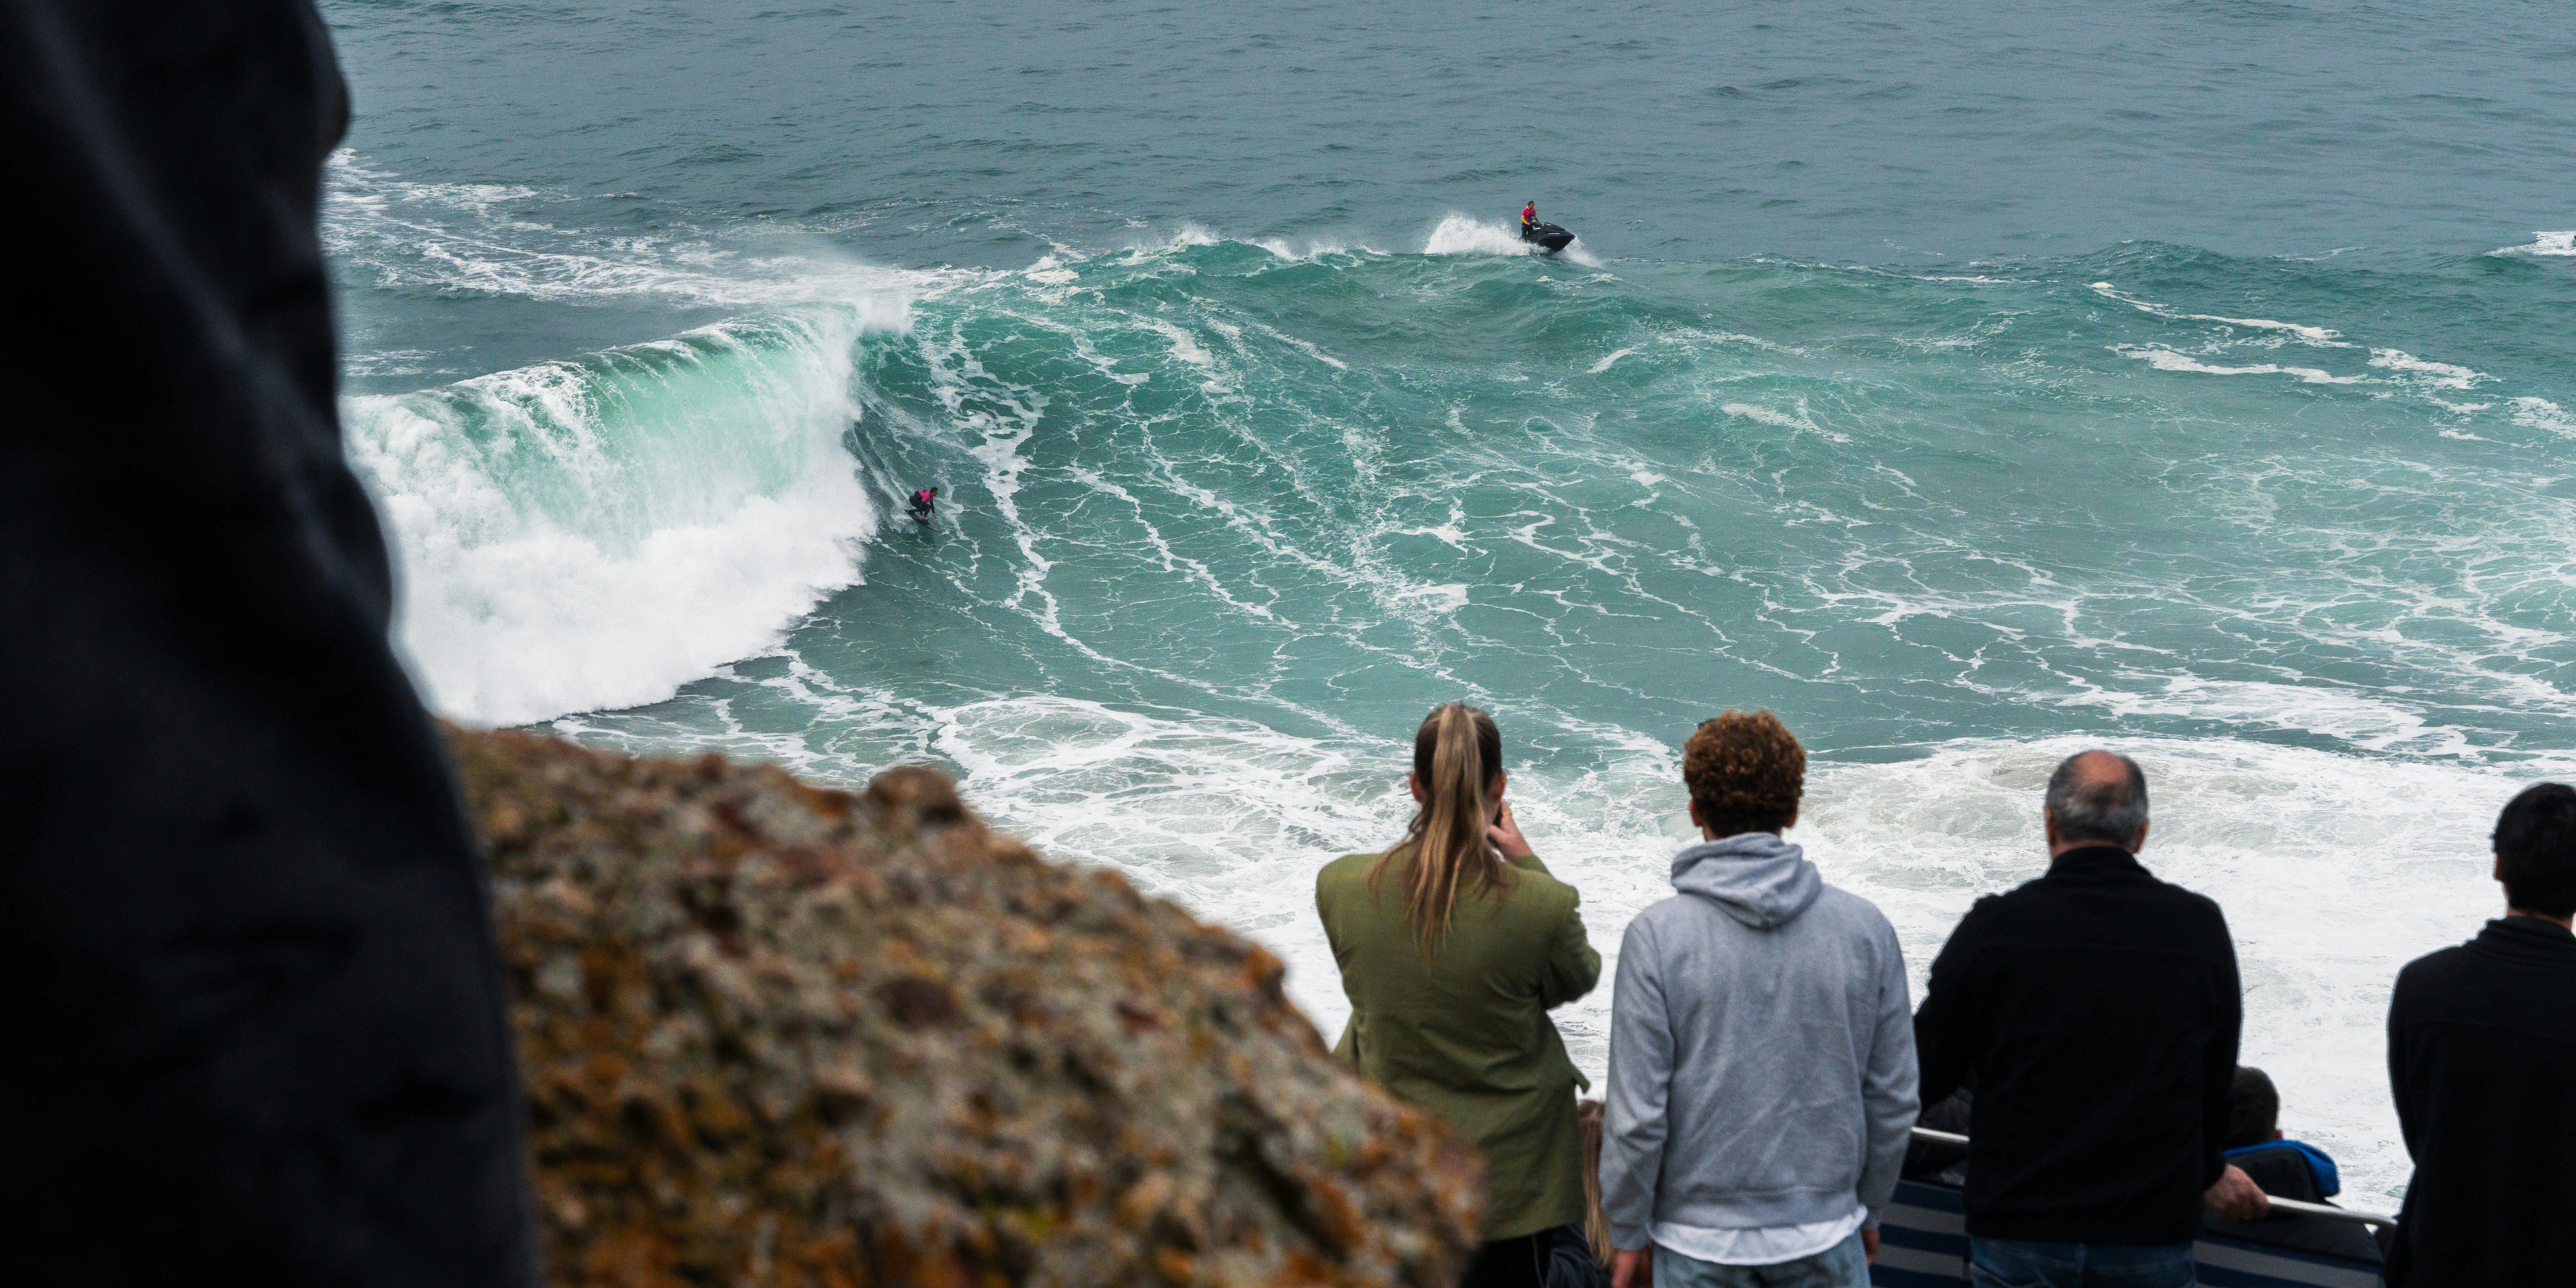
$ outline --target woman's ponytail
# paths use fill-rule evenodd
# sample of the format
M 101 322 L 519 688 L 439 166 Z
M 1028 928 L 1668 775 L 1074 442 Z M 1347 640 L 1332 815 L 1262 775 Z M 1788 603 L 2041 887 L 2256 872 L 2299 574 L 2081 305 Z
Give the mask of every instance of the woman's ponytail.
M 1495 805 L 1486 792 L 1500 768 L 1500 735 L 1488 712 L 1455 701 L 1436 708 L 1417 731 L 1413 768 L 1423 800 L 1402 842 L 1390 849 L 1370 872 L 1369 887 L 1374 896 L 1382 874 L 1393 865 L 1402 873 L 1406 917 L 1425 953 L 1439 949 L 1461 891 L 1499 894 L 1509 879 L 1509 866 L 1488 838 Z

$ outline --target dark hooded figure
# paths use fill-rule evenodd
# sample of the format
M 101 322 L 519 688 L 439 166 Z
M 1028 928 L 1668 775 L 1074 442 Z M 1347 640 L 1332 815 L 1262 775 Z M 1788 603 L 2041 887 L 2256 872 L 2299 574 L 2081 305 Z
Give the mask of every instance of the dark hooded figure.
M 438 738 L 388 645 L 389 563 L 374 511 L 343 459 L 335 413 L 335 332 L 317 228 L 324 159 L 344 131 L 348 101 L 322 24 L 308 1 L 0 0 L 0 112 L 10 144 L 9 331 L 0 373 L 11 399 L 0 459 L 0 977 L 9 981 L 0 1076 L 0 1231 L 12 1283 L 134 1285 L 194 1282 L 517 1288 L 535 1283 L 534 1233 L 509 1031 L 480 863 Z

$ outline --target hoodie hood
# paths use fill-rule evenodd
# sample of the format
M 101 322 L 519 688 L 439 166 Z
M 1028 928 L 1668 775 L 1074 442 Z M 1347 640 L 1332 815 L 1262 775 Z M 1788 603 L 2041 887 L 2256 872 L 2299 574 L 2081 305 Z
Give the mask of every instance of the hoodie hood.
M 1710 900 L 1739 922 L 1752 928 L 1768 930 L 1794 920 L 1818 898 L 1824 885 L 1817 867 L 1805 858 L 1801 847 L 1769 832 L 1748 832 L 1694 845 L 1680 852 L 1672 861 L 1672 881 L 1676 891 Z

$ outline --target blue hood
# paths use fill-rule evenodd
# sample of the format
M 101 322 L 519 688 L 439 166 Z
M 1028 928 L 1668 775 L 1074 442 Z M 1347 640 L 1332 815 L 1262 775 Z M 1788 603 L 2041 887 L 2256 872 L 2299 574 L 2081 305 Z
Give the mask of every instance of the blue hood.
M 1766 930 L 1791 922 L 1815 902 L 1825 886 L 1815 865 L 1804 858 L 1802 848 L 1769 832 L 1748 832 L 1694 845 L 1680 852 L 1672 861 L 1672 882 L 1677 891 L 1709 900 L 1745 926 Z
M 2222 1151 L 2225 1158 L 2235 1160 L 2247 1155 L 2265 1151 L 2292 1151 L 2307 1165 L 2320 1197 L 2331 1198 L 2340 1193 L 2339 1171 L 2333 1159 L 2318 1148 L 2301 1141 L 2285 1139 Z

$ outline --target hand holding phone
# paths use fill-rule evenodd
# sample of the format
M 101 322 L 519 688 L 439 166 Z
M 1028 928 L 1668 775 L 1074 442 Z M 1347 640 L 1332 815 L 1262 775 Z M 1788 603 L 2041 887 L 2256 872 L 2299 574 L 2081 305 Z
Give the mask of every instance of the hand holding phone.
M 1515 860 L 1533 855 L 1534 851 L 1520 832 L 1507 801 L 1497 802 L 1493 820 L 1488 829 L 1488 838 L 1507 860 Z

